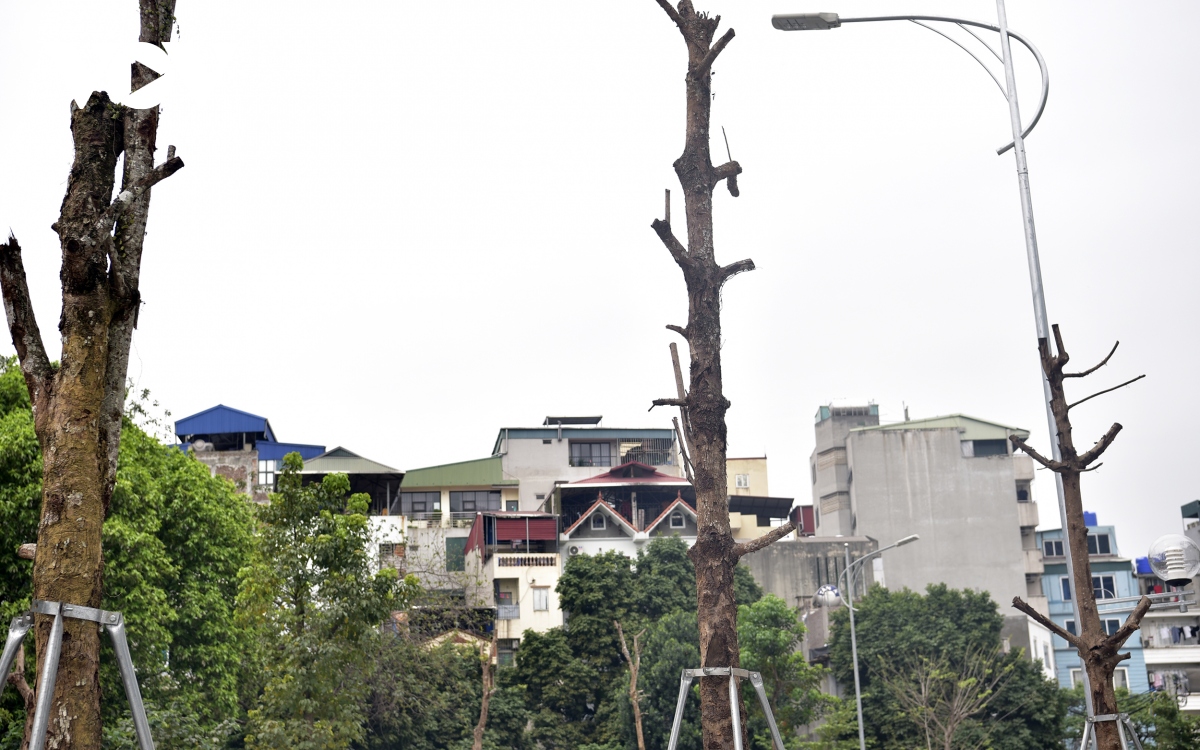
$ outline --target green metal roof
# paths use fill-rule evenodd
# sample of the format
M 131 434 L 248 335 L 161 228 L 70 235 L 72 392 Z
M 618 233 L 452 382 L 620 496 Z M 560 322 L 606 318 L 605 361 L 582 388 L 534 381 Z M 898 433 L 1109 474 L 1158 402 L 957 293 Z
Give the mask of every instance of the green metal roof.
M 506 478 L 503 474 L 500 456 L 491 456 L 486 458 L 413 469 L 406 473 L 401 485 L 403 489 L 430 487 L 461 486 L 477 486 L 518 485 L 517 480 Z
M 355 474 L 387 474 L 402 475 L 399 470 L 362 457 L 344 448 L 339 446 L 305 462 L 302 474 L 323 474 L 342 473 L 350 475 Z
M 1008 436 L 1014 434 L 1023 439 L 1029 438 L 1029 431 L 960 414 L 954 414 L 883 425 L 857 428 L 851 432 L 865 431 L 896 430 L 948 429 L 952 428 L 960 431 L 962 440 L 1006 440 Z

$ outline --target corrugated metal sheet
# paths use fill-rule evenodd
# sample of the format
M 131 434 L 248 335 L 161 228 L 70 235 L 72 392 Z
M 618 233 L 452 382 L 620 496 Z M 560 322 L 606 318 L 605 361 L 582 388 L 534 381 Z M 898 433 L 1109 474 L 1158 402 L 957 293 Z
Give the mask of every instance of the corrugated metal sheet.
M 552 518 L 540 518 L 518 519 L 500 518 L 496 520 L 497 526 L 496 537 L 501 542 L 515 540 L 553 540 L 557 538 L 557 521 Z
M 282 460 L 285 455 L 291 452 L 298 452 L 305 461 L 316 457 L 326 452 L 325 446 L 302 444 L 259 441 L 255 447 L 261 460 Z
M 912 430 L 957 428 L 960 432 L 962 440 L 1006 440 L 1012 433 L 1023 439 L 1027 439 L 1030 433 L 1026 430 L 984 420 L 961 414 L 955 414 L 877 426 L 857 428 L 851 432 L 886 430 Z
M 516 485 L 518 480 L 505 478 L 503 474 L 500 456 L 492 456 L 487 458 L 408 470 L 402 484 L 402 489 L 445 487 L 490 487 L 500 485 Z
M 268 441 L 274 441 L 275 437 L 266 418 L 220 404 L 209 409 L 176 421 L 175 430 L 177 436 L 215 434 L 246 433 L 265 433 Z
M 303 473 L 308 474 L 331 474 L 335 473 L 354 474 L 402 474 L 397 469 L 362 457 L 340 446 L 306 461 Z

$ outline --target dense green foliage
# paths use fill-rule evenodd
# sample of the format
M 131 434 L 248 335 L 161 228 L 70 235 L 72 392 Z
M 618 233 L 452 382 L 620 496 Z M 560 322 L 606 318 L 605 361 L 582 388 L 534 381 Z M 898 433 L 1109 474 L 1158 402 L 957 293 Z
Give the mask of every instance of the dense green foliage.
M 400 581 L 394 568 L 385 567 L 372 575 L 368 555 L 370 536 L 367 514 L 369 496 L 361 494 L 349 496 L 350 482 L 344 474 L 326 475 L 320 483 L 304 485 L 300 473 L 304 464 L 298 453 L 286 455 L 277 488 L 269 504 L 258 509 L 261 528 L 251 565 L 243 571 L 239 603 L 244 624 L 255 634 L 263 688 L 255 706 L 248 711 L 246 748 L 313 750 L 336 750 L 362 739 L 371 660 L 379 625 L 392 610 L 404 608 L 418 590 L 414 576 Z
M 818 689 L 826 671 L 821 667 L 809 664 L 798 649 L 806 631 L 799 619 L 798 612 L 775 595 L 768 595 L 753 604 L 739 606 L 738 635 L 742 668 L 761 673 L 765 690 L 782 737 L 787 741 L 795 740 L 796 729 L 813 721 L 830 708 L 832 701 Z M 772 747 L 771 735 L 759 702 L 755 700 L 751 691 L 745 691 L 750 719 L 749 727 L 752 745 L 768 750 Z
M 1126 688 L 1116 688 L 1117 703 L 1120 711 L 1128 714 L 1144 747 L 1156 750 L 1195 750 L 1200 747 L 1200 718 L 1184 715 L 1174 697 L 1166 693 L 1131 694 Z M 1066 736 L 1077 743 L 1081 736 L 1085 722 L 1084 693 L 1082 686 L 1062 691 L 1069 706 Z
M 214 735 L 219 743 L 232 726 L 226 719 L 236 715 L 238 678 L 245 643 L 233 619 L 239 572 L 249 559 L 253 521 L 245 500 L 227 481 L 211 478 L 208 469 L 174 447 L 161 445 L 127 419 L 123 428 L 117 479 L 109 515 L 103 529 L 105 552 L 105 592 L 102 607 L 125 613 L 129 640 L 152 724 L 166 736 L 172 727 L 188 727 L 189 736 Z M 41 460 L 24 380 L 11 359 L 0 373 L 0 548 L 4 569 L 0 579 L 0 615 L 6 620 L 30 605 L 32 563 L 14 556 L 18 545 L 36 540 L 41 488 Z M 120 720 L 127 712 L 123 691 L 107 639 L 103 639 L 102 678 L 107 746 L 120 747 L 132 738 L 131 728 Z M 24 712 L 10 689 L 0 705 L 0 745 L 14 748 L 23 728 Z M 32 685 L 33 646 L 27 643 L 27 676 Z
M 533 728 L 526 740 L 547 748 L 583 748 L 613 750 L 636 747 L 628 688 L 629 672 L 621 656 L 614 620 L 620 621 L 631 649 L 635 635 L 641 634 L 642 658 L 638 686 L 647 748 L 657 750 L 666 747 L 678 695 L 681 669 L 699 666 L 695 571 L 687 555 L 687 545 L 676 536 L 652 540 L 635 560 L 615 551 L 569 558 L 557 588 L 568 626 L 543 633 L 525 632 L 512 677 L 522 690 Z M 680 750 L 699 747 L 698 698 L 688 703 L 681 734 Z M 763 595 L 747 569 L 740 565 L 735 576 L 735 593 L 745 605 L 754 605 Z M 800 628 L 793 611 L 792 622 Z
M 926 746 L 926 738 L 917 721 L 882 684 L 884 671 L 906 659 L 945 659 L 949 663 L 972 650 L 1000 653 L 1003 618 L 987 593 L 953 590 L 941 585 L 932 585 L 924 596 L 905 589 L 896 593 L 877 586 L 856 605 L 856 627 L 867 746 L 886 750 Z M 1055 682 L 1044 678 L 1039 663 L 1031 661 L 1020 649 L 1001 656 L 997 667 L 1010 672 L 985 710 L 965 723 L 955 738 L 956 746 L 1019 750 L 1061 748 L 1066 707 Z M 832 671 L 842 685 L 852 685 L 853 677 L 847 611 L 843 608 L 834 613 L 830 643 Z M 857 726 L 851 709 L 848 722 L 844 711 L 836 715 L 823 734 L 831 743 L 856 739 Z

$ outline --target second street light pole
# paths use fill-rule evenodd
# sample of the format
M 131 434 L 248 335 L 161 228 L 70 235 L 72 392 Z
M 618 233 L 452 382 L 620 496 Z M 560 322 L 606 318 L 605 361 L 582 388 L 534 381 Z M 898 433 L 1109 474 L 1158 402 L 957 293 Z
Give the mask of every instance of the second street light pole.
M 895 543 L 867 554 L 852 562 L 850 556 L 850 543 L 844 543 L 845 565 L 843 573 L 847 579 L 845 590 L 844 600 L 849 611 L 852 653 L 852 662 L 854 678 L 859 744 L 860 750 L 866 750 L 857 649 L 855 617 L 855 611 L 853 605 L 853 592 L 855 585 L 853 566 L 861 565 L 866 560 L 880 555 L 886 551 L 919 540 L 919 535 L 915 534 L 903 538 Z

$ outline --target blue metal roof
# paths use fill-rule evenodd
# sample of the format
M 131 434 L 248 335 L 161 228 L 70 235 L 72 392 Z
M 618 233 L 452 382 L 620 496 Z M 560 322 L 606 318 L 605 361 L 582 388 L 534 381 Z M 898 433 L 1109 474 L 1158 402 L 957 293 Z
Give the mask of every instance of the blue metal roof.
M 177 436 L 247 433 L 264 433 L 266 441 L 274 442 L 275 438 L 268 421 L 265 417 L 260 416 L 219 404 L 209 409 L 176 421 L 175 432 Z
M 260 460 L 282 460 L 285 455 L 291 452 L 298 452 L 305 461 L 309 460 L 325 453 L 325 446 L 293 443 L 282 443 L 263 441 L 258 441 L 255 447 Z

